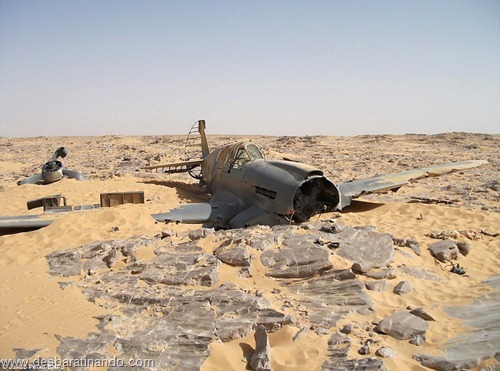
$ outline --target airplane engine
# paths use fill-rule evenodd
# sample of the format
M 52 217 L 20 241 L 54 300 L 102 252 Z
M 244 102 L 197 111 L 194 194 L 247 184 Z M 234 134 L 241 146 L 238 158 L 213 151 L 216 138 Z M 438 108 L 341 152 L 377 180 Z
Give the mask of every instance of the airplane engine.
M 293 220 L 297 222 L 303 222 L 308 220 L 314 215 L 319 214 L 328 210 L 335 209 L 339 203 L 340 195 L 338 187 L 326 178 L 322 176 L 310 178 L 303 182 L 298 188 L 295 193 L 293 201 L 294 211 Z
M 53 160 L 45 163 L 42 168 L 42 177 L 45 182 L 45 183 L 49 184 L 62 179 L 64 175 L 63 173 L 63 169 L 62 162 L 57 160 Z

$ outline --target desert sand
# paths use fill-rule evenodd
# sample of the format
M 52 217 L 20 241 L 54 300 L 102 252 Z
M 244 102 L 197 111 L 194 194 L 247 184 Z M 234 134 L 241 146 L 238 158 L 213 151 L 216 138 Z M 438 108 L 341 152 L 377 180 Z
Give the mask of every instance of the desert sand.
M 327 344 L 330 334 L 348 324 L 355 324 L 355 329 L 349 336 L 352 342 L 350 357 L 364 357 L 356 353 L 372 330 L 370 324 L 401 309 L 423 307 L 436 319 L 429 324 L 425 343 L 420 347 L 386 336 L 374 335 L 381 345 L 389 346 L 398 353 L 395 357 L 382 359 L 388 370 L 425 370 L 411 355 L 417 354 L 444 355 L 447 342 L 472 329 L 466 323 L 448 314 L 444 308 L 470 304 L 477 298 L 493 291 L 483 281 L 500 273 L 500 195 L 500 135 L 449 133 L 434 135 L 372 135 L 352 137 L 326 137 L 208 136 L 211 148 L 239 140 L 248 140 L 257 144 L 269 160 L 287 158 L 317 166 L 334 182 L 339 182 L 462 160 L 489 160 L 487 165 L 435 178 L 423 179 L 402 188 L 398 192 L 365 196 L 341 213 L 329 213 L 313 218 L 313 223 L 334 218 L 346 226 L 375 226 L 377 231 L 399 237 L 417 239 L 422 250 L 420 257 L 397 248 L 390 267 L 418 266 L 433 272 L 441 281 L 420 279 L 401 273 L 387 292 L 366 291 L 376 310 L 368 315 L 349 314 L 325 335 L 310 331 L 293 340 L 300 327 L 291 323 L 270 334 L 271 363 L 274 370 L 318 370 L 327 358 Z M 150 214 L 166 211 L 183 203 L 207 201 L 208 197 L 188 174 L 162 175 L 140 171 L 141 166 L 184 159 L 184 136 L 150 136 L 140 137 L 107 136 L 103 137 L 64 137 L 0 138 L 0 216 L 33 215 L 42 213 L 41 209 L 26 210 L 26 201 L 59 193 L 66 197 L 69 205 L 97 204 L 101 192 L 144 191 L 146 203 L 138 205 L 128 205 L 58 214 L 51 225 L 35 231 L 0 236 L 0 358 L 15 358 L 17 349 L 37 350 L 35 357 L 56 357 L 60 342 L 56 336 L 82 338 L 91 332 L 97 332 L 98 316 L 120 312 L 120 308 L 111 309 L 88 301 L 79 286 L 71 285 L 63 290 L 59 283 L 85 279 L 72 277 L 55 277 L 50 274 L 46 256 L 52 252 L 73 248 L 96 241 L 124 239 L 139 235 L 156 236 L 168 227 L 150 218 Z M 470 255 L 458 257 L 467 274 L 463 276 L 450 273 L 445 264 L 436 262 L 426 249 L 434 240 L 427 235 L 437 231 L 468 231 L 455 239 L 471 244 Z M 210 354 L 201 367 L 205 370 L 245 370 L 247 366 L 244 352 L 256 347 L 252 332 L 244 337 L 227 342 L 215 341 L 210 345 Z M 65 146 L 70 154 L 62 161 L 70 169 L 80 170 L 88 181 L 67 179 L 48 185 L 16 185 L 17 181 L 38 171 L 56 148 Z M 218 285 L 230 282 L 242 288 L 261 291 L 272 304 L 276 299 L 272 291 L 279 287 L 266 273 L 259 259 L 253 259 L 253 278 L 239 278 L 231 266 L 221 265 Z M 395 295 L 391 288 L 402 279 L 409 281 L 414 291 L 405 295 Z M 169 224 L 168 229 L 178 233 L 199 229 L 201 225 Z M 335 268 L 350 268 L 351 263 L 332 255 L 331 262 Z M 154 255 L 151 249 L 146 248 L 138 253 L 141 259 L 148 260 Z M 480 367 L 499 363 L 492 358 L 481 361 Z M 416 202 L 412 197 L 431 199 L 434 203 Z M 217 246 L 208 244 L 202 248 L 209 254 Z M 368 279 L 360 274 L 361 282 Z

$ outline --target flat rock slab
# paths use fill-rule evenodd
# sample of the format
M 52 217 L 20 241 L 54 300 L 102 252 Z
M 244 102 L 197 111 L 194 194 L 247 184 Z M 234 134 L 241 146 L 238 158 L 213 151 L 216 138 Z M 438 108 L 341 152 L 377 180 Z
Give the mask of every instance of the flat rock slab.
M 399 340 L 405 340 L 410 339 L 417 335 L 424 335 L 428 328 L 428 325 L 426 321 L 421 318 L 407 312 L 399 311 L 381 321 L 377 326 L 377 330 Z
M 368 267 L 368 269 L 385 267 L 393 261 L 394 253 L 393 241 L 390 235 L 378 233 L 370 228 L 356 227 L 357 228 L 345 227 L 338 233 L 323 233 L 322 236 L 327 237 L 329 241 L 338 244 L 338 248 L 334 250 L 336 254 L 351 261 Z
M 467 332 L 455 339 L 449 341 L 446 347 L 446 354 L 448 359 L 456 363 L 471 360 L 479 360 L 485 358 L 494 358 L 500 356 L 500 274 L 489 279 L 483 282 L 492 287 L 494 291 L 475 299 L 474 303 L 465 306 L 444 308 L 446 312 L 451 315 L 460 318 L 468 325 L 476 329 Z
M 261 263 L 269 269 L 266 274 L 271 277 L 282 278 L 305 278 L 312 277 L 321 272 L 332 268 L 332 264 L 329 261 L 329 252 L 322 247 L 317 246 L 311 241 L 308 243 L 299 244 L 289 247 L 283 248 L 278 251 L 268 250 L 261 255 Z
M 358 279 L 349 279 L 340 281 L 336 279 L 337 274 L 343 274 L 344 271 L 340 271 L 330 270 L 308 280 L 299 280 L 295 281 L 285 280 L 280 280 L 281 284 L 291 291 L 300 295 L 296 302 L 303 305 L 308 309 L 307 313 L 302 315 L 319 331 L 321 328 L 326 329 L 335 326 L 338 321 L 350 312 L 355 311 L 362 314 L 366 314 L 373 310 L 371 301 L 364 290 L 364 286 Z

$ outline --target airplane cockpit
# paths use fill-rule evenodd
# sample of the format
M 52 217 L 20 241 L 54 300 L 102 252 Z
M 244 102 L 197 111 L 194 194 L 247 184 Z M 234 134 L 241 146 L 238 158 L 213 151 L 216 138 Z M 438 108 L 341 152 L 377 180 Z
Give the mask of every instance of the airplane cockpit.
M 255 144 L 249 143 L 241 143 L 236 149 L 232 167 L 236 169 L 242 167 L 246 163 L 251 161 L 261 159 L 265 159 L 259 148 Z

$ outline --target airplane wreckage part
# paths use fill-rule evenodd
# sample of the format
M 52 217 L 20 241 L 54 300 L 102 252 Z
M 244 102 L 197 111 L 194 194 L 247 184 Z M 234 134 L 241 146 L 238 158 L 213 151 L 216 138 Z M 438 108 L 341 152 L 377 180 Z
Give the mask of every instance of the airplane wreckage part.
M 144 191 L 139 191 L 137 192 L 124 192 L 102 193 L 100 195 L 100 207 L 110 207 L 128 203 L 135 204 L 144 204 Z
M 354 198 L 366 194 L 378 192 L 383 192 L 399 188 L 413 180 L 416 180 L 427 177 L 437 176 L 453 172 L 476 167 L 489 163 L 485 160 L 471 160 L 440 165 L 385 175 L 378 176 L 366 179 L 358 180 L 339 184 L 339 189 L 342 195 L 347 197 Z
M 44 211 L 52 207 L 57 207 L 66 206 L 66 199 L 64 196 L 60 195 L 54 195 L 52 196 L 48 196 L 28 201 L 27 204 L 27 209 L 29 210 L 40 207 L 43 207 Z
M 10 234 L 31 231 L 39 229 L 45 227 L 53 221 L 50 219 L 43 219 L 38 215 L 23 215 L 25 216 L 4 217 L 0 217 L 0 235 Z
M 71 206 L 66 204 L 66 198 L 61 195 L 56 195 L 48 196 L 28 201 L 27 206 L 28 210 L 40 207 L 43 207 L 45 214 L 55 214 L 68 212 L 98 209 L 102 207 L 111 207 L 124 204 L 144 204 L 144 191 L 126 192 L 100 193 L 101 204 L 88 204 Z M 0 218 L 0 235 L 24 232 L 35 230 L 45 227 L 51 223 L 54 219 L 43 219 L 43 215 L 4 216 Z
M 64 147 L 59 147 L 53 154 L 51 160 L 47 162 L 42 166 L 41 173 L 26 178 L 22 180 L 17 183 L 18 185 L 29 184 L 36 184 L 42 181 L 46 184 L 49 184 L 60 180 L 65 177 L 72 178 L 81 181 L 86 180 L 80 172 L 74 170 L 70 170 L 65 168 L 61 161 L 57 160 L 60 157 L 65 158 L 68 152 Z
M 164 173 L 175 173 L 188 172 L 193 176 L 193 169 L 200 167 L 200 182 L 212 197 L 209 203 L 189 205 L 183 205 L 166 213 L 154 214 L 155 220 L 191 223 L 203 223 L 210 222 L 216 226 L 242 227 L 255 224 L 264 224 L 273 225 L 307 221 L 313 216 L 328 211 L 341 210 L 350 204 L 353 198 L 370 193 L 396 190 L 411 181 L 426 177 L 439 175 L 479 166 L 488 162 L 479 160 L 458 162 L 347 182 L 336 185 L 323 175 L 322 171 L 311 166 L 293 161 L 266 160 L 257 146 L 250 142 L 233 143 L 216 149 L 210 152 L 205 132 L 205 120 L 200 120 L 192 127 L 187 139 L 197 130 L 201 139 L 201 158 L 187 161 L 147 166 L 142 169 L 150 171 L 159 170 Z

